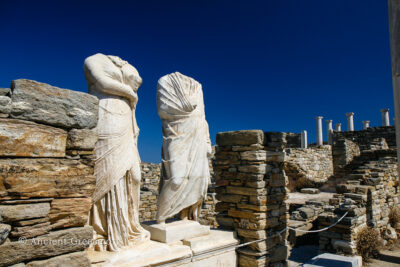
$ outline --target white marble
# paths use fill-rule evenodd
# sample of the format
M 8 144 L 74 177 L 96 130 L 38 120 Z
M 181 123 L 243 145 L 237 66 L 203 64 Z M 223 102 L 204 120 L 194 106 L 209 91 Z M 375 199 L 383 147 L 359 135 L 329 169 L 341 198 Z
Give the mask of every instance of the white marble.
M 137 91 L 143 81 L 136 69 L 127 62 L 116 56 L 108 56 L 101 54 L 96 54 L 87 58 L 84 63 L 84 71 L 90 94 L 96 95 L 99 99 L 99 120 L 96 128 L 99 138 L 95 146 L 95 162 L 94 173 L 96 177 L 96 188 L 92 197 L 94 204 L 89 215 L 89 224 L 93 226 L 95 233 L 94 238 L 97 244 L 94 249 L 101 250 L 117 251 L 123 247 L 130 246 L 149 240 L 149 233 L 140 226 L 139 219 L 139 207 L 141 171 L 140 166 L 140 159 L 137 147 L 137 141 L 139 133 L 139 129 L 136 122 L 135 113 L 136 104 L 138 100 Z
M 305 130 L 304 129 L 301 133 L 301 148 L 307 148 L 308 146 L 307 135 L 307 131 Z
M 332 145 L 333 139 L 333 127 L 332 120 L 326 120 L 327 134 L 327 138 L 328 144 Z
M 346 113 L 347 121 L 347 131 L 354 131 L 354 113 L 352 112 L 348 112 L 350 113 Z
M 335 126 L 335 131 L 337 132 L 341 132 L 341 123 L 336 123 Z
M 371 122 L 369 121 L 362 121 L 363 124 L 363 128 L 364 130 L 369 128 L 370 127 L 369 123 Z
M 158 207 L 156 218 L 159 224 L 179 213 L 182 219 L 187 218 L 191 220 L 197 220 L 203 200 L 206 196 L 208 185 L 210 179 L 209 162 L 208 158 L 212 152 L 208 126 L 205 116 L 203 93 L 201 84 L 195 80 L 178 72 L 176 72 L 159 78 L 157 89 L 157 103 L 158 113 L 162 121 L 163 142 L 162 149 L 162 186 L 157 206 Z
M 323 145 L 323 141 L 322 124 L 322 118 L 324 117 L 320 116 L 318 116 L 314 119 L 316 119 L 317 138 L 317 146 L 321 146 Z
M 212 267 L 216 266 L 223 267 L 228 267 L 237 266 L 237 256 L 235 250 L 235 246 L 239 243 L 234 232 L 219 230 L 211 230 L 208 235 L 200 237 L 189 238 L 179 242 L 167 244 L 154 241 L 149 241 L 143 244 L 131 248 L 127 248 L 115 253 L 105 252 L 100 252 L 88 251 L 92 266 L 97 267 L 107 267 L 111 266 L 124 267 L 133 266 L 137 267 L 146 266 L 203 267 Z
M 381 109 L 382 122 L 382 126 L 390 126 L 389 111 L 389 109 Z
M 195 221 L 191 220 L 177 220 L 165 223 L 147 222 L 143 224 L 144 228 L 150 232 L 152 240 L 161 242 L 166 243 L 172 243 L 186 239 L 201 236 L 208 235 L 210 232 L 210 226 L 202 225 Z

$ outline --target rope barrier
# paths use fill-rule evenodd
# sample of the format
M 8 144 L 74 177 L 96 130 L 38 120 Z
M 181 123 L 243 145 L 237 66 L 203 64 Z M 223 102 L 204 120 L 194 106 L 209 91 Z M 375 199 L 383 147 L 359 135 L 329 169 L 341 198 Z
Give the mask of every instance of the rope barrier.
M 284 229 L 273 235 L 266 238 L 252 241 L 237 245 L 235 248 L 238 248 L 246 246 L 251 244 L 260 242 L 265 241 L 269 238 L 271 238 L 280 235 L 285 231 L 288 229 L 301 232 L 310 233 L 316 233 L 325 231 L 335 226 L 336 225 L 346 217 L 348 213 L 348 210 L 339 220 L 329 226 L 326 227 L 318 230 L 305 230 L 297 229 L 290 227 L 289 226 L 284 228 Z

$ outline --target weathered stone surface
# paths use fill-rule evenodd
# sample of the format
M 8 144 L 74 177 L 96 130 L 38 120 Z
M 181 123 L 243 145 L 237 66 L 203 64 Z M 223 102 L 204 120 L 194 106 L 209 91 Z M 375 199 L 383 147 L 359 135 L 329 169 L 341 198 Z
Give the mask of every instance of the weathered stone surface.
M 223 202 L 235 203 L 239 203 L 243 197 L 241 195 L 233 194 L 219 194 L 221 195 L 217 195 L 217 199 Z
M 266 151 L 260 150 L 258 151 L 249 151 L 241 152 L 240 154 L 241 160 L 254 161 L 265 161 L 266 159 Z
M 263 131 L 259 130 L 246 130 L 242 131 L 222 132 L 221 132 L 217 134 L 216 141 L 219 146 L 238 145 L 243 145 L 262 144 L 264 140 L 264 135 Z
M 10 96 L 11 93 L 11 89 L 9 88 L 0 88 L 0 96 Z
M 73 129 L 68 132 L 67 147 L 67 149 L 84 150 L 93 150 L 96 143 L 98 139 L 98 136 L 96 132 L 92 130 L 86 129 Z
M 23 262 L 29 261 L 34 259 L 50 257 L 54 256 L 83 250 L 88 247 L 93 236 L 93 228 L 89 226 L 84 226 L 86 227 L 73 228 L 52 232 L 46 235 L 33 239 L 28 239 L 24 242 L 8 242 L 0 246 L 0 266 L 6 266 Z
M 28 238 L 26 239 L 46 234 L 51 230 L 50 222 L 43 222 L 45 223 L 41 223 L 33 225 L 21 227 L 13 227 L 13 230 L 10 235 L 11 236 L 16 238 L 21 237 Z
M 77 160 L 61 159 L 0 159 L 0 197 L 7 196 L 12 198 L 21 197 L 84 197 L 91 196 L 95 187 L 95 178 L 93 175 L 93 167 L 88 166 Z
M 74 128 L 92 128 L 96 126 L 98 118 L 98 100 L 95 96 L 72 90 L 58 88 L 47 84 L 25 79 L 20 79 L 12 81 L 11 90 L 12 88 L 12 104 L 11 117 L 20 119 L 29 120 L 45 124 L 69 129 Z
M 253 211 L 244 211 L 231 209 L 231 210 L 228 211 L 228 215 L 232 217 L 238 218 L 251 219 L 258 220 L 267 218 L 266 217 L 266 213 L 257 213 Z
M 38 261 L 34 261 L 27 263 L 26 267 L 40 267 L 44 266 L 49 267 L 57 267 L 61 266 L 76 267 L 84 267 L 91 266 L 90 260 L 88 256 L 87 252 L 75 252 L 73 253 L 67 254 L 55 257 L 50 259 Z
M 266 231 L 264 230 L 259 230 L 257 231 L 244 229 L 238 228 L 237 231 L 239 236 L 245 237 L 248 238 L 261 239 L 265 239 L 266 237 Z
M 255 165 L 243 165 L 239 166 L 239 172 L 248 173 L 265 174 L 266 172 L 266 164 L 259 164 Z
M 11 225 L 5 224 L 0 223 L 0 245 L 6 240 L 11 230 Z
M 92 198 L 72 198 L 68 199 L 54 199 L 51 203 L 51 209 L 49 215 L 50 221 L 53 228 L 64 228 L 71 227 L 84 226 L 87 221 L 89 211 L 91 207 Z
M 12 119 L 0 119 L 0 156 L 7 157 L 7 156 L 18 157 L 64 157 L 65 153 L 67 133 L 64 130 L 31 122 Z
M 4 200 L 0 200 L 0 205 L 3 204 L 13 205 L 18 204 L 23 204 L 38 203 L 49 202 L 54 199 L 52 198 L 40 198 L 36 199 L 20 199 Z
M 266 189 L 259 189 L 255 188 L 241 187 L 227 186 L 227 193 L 231 194 L 246 195 L 250 195 L 248 196 L 255 195 L 265 195 L 266 193 Z
M 7 96 L 1 96 L 0 94 L 0 113 L 7 114 L 9 114 L 11 111 L 11 98 Z
M 16 226 L 22 227 L 27 226 L 49 222 L 49 218 L 48 217 L 45 217 L 41 218 L 27 220 L 17 221 L 13 222 L 13 225 Z
M 301 191 L 301 193 L 308 194 L 319 194 L 320 192 L 320 190 L 316 188 L 302 188 Z
M 0 221 L 10 222 L 29 219 L 44 217 L 49 213 L 50 207 L 49 203 L 36 203 L 32 204 L 10 205 L 0 205 Z

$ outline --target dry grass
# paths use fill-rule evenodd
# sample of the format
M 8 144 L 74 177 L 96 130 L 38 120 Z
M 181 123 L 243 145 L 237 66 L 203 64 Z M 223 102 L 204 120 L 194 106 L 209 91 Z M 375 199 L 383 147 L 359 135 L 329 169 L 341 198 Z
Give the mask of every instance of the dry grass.
M 392 227 L 395 227 L 397 223 L 400 223 L 400 207 L 396 206 L 392 208 L 391 209 L 389 215 L 389 222 Z
M 376 257 L 379 255 L 380 241 L 379 243 L 380 237 L 380 235 L 378 231 L 372 228 L 367 227 L 363 227 L 357 234 L 356 241 L 357 239 L 357 250 L 358 254 L 362 256 L 363 260 L 367 261 L 369 259 L 372 257 Z

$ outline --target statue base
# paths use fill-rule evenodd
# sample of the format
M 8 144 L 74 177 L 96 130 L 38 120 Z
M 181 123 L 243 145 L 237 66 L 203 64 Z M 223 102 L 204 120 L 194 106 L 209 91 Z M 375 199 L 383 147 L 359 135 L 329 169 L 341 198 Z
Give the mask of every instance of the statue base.
M 177 242 L 183 240 L 201 236 L 205 236 L 210 234 L 210 226 L 200 225 L 198 222 L 190 220 L 176 220 L 167 222 L 164 224 L 158 224 L 154 221 L 146 222 L 141 225 L 151 233 L 151 240 L 152 240 L 164 243 L 172 243 Z
M 208 235 L 187 239 L 171 244 L 162 243 L 154 241 L 148 241 L 142 244 L 122 249 L 118 252 L 111 252 L 105 251 L 101 252 L 93 251 L 87 251 L 93 267 L 129 267 L 133 266 L 138 267 L 151 266 L 196 267 L 212 267 L 217 266 L 226 267 L 237 266 L 237 258 L 235 250 L 235 246 L 239 243 L 234 232 L 221 230 L 211 230 Z

